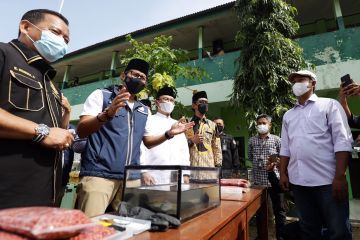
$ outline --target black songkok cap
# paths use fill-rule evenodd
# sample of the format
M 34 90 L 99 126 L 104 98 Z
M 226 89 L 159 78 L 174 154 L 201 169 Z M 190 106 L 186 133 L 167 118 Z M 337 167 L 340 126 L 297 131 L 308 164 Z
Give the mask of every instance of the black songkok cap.
M 140 102 L 146 106 L 150 108 L 151 108 L 151 101 L 148 99 L 141 99 Z
M 125 71 L 126 72 L 133 69 L 133 70 L 137 70 L 143 73 L 147 76 L 148 74 L 149 69 L 149 65 L 145 60 L 134 58 L 135 59 L 131 59 L 126 68 Z
M 158 99 L 160 96 L 164 95 L 168 95 L 174 97 L 172 98 L 176 98 L 177 92 L 175 91 L 177 90 L 171 87 L 166 86 L 162 88 L 157 92 L 156 98 Z
M 197 100 L 201 98 L 206 98 L 207 100 L 207 95 L 205 91 L 198 91 L 200 92 L 195 92 L 197 93 L 193 94 L 192 98 L 192 102 L 194 103 L 198 101 Z

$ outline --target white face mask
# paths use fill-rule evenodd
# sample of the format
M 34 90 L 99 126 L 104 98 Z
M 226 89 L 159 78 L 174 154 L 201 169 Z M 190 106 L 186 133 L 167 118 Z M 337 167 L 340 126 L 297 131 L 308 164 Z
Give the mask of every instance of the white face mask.
M 169 114 L 173 111 L 174 107 L 174 103 L 170 102 L 161 102 L 160 104 L 159 102 L 159 107 L 161 110 L 162 111 Z
M 263 134 L 268 133 L 269 129 L 269 126 L 266 124 L 267 125 L 261 124 L 256 126 L 257 130 L 260 134 Z
M 292 88 L 294 95 L 298 97 L 303 95 L 304 94 L 309 91 L 310 88 L 308 88 L 309 82 L 310 81 L 305 81 L 307 82 L 296 82 L 292 87 Z

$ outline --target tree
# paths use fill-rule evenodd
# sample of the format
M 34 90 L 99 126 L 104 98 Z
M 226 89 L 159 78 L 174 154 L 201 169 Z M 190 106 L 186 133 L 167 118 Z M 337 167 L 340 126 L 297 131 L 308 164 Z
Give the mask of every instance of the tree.
M 291 84 L 287 79 L 289 74 L 306 66 L 303 56 L 303 52 L 299 45 L 291 39 L 296 33 L 299 27 L 298 23 L 293 19 L 298 10 L 281 0 L 237 0 L 235 4 L 235 8 L 239 21 L 240 29 L 236 36 L 241 51 L 240 56 L 237 60 L 238 66 L 231 96 L 231 104 L 238 107 L 242 107 L 245 113 L 246 120 L 251 131 L 255 131 L 253 127 L 257 116 L 262 113 L 270 114 L 273 118 L 273 128 L 275 132 L 279 132 L 281 124 L 281 119 L 285 111 L 293 106 L 295 99 L 291 91 Z
M 121 63 L 125 65 L 133 58 L 140 58 L 145 60 L 149 63 L 150 67 L 146 89 L 139 93 L 139 97 L 142 98 L 155 97 L 158 90 L 165 86 L 169 86 L 176 87 L 176 79 L 180 77 L 191 79 L 200 79 L 207 76 L 205 70 L 197 67 L 192 67 L 181 64 L 189 61 L 188 52 L 182 49 L 177 49 L 171 48 L 172 36 L 166 36 L 162 35 L 154 38 L 154 41 L 150 43 L 145 43 L 135 40 L 129 35 L 126 36 L 127 42 L 128 40 L 132 47 L 127 49 L 124 54 L 120 56 Z M 179 115 L 187 115 L 188 111 L 182 104 L 177 103 L 174 111 Z

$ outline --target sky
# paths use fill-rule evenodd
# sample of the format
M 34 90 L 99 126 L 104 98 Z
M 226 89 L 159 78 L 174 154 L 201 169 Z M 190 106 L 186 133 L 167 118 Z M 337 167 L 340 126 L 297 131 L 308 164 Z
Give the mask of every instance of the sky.
M 17 37 L 18 28 L 21 17 L 26 11 L 39 8 L 44 8 L 56 11 L 61 9 L 61 13 L 70 21 L 70 40 L 68 53 L 91 45 L 147 27 L 170 20 L 230 2 L 232 0 L 0 0 L 0 7 L 2 11 L 0 15 L 1 30 L 0 31 L 0 42 L 8 42 Z

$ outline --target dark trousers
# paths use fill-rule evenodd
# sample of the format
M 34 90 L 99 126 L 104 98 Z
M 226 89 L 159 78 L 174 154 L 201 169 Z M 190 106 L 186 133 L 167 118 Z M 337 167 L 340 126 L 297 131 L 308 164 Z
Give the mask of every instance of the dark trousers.
M 273 212 L 275 217 L 275 221 L 276 233 L 277 239 L 281 239 L 280 238 L 281 231 L 286 221 L 286 212 L 284 208 L 284 198 L 283 193 L 280 193 L 276 191 L 271 187 L 270 186 L 267 190 L 271 200 Z M 259 221 L 260 217 L 256 217 L 257 221 Z M 259 237 L 259 233 L 258 231 L 258 235 Z
M 302 240 L 316 240 L 321 239 L 322 231 L 323 227 L 327 228 L 327 233 L 329 236 L 328 240 L 347 240 L 352 239 L 351 226 L 349 220 L 349 201 L 339 202 L 334 199 L 332 195 L 332 186 L 328 185 L 312 187 L 308 187 L 295 185 L 291 185 L 300 220 L 300 225 L 302 233 Z

